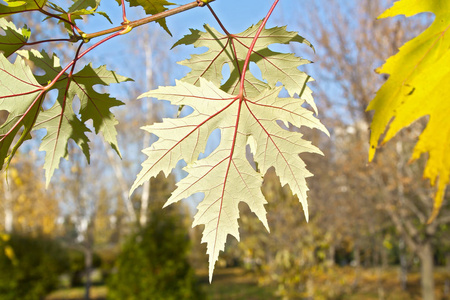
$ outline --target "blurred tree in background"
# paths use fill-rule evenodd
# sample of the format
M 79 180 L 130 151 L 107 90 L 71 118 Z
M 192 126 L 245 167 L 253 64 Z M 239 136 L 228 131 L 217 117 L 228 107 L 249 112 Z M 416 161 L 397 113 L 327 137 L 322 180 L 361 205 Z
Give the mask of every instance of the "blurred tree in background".
M 0 251 L 0 299 L 5 300 L 15 300 L 19 299 L 28 300 L 39 300 L 57 287 L 59 283 L 59 275 L 69 268 L 67 264 L 68 260 L 66 253 L 59 243 L 44 236 L 28 236 L 20 234 L 11 234 L 6 244 L 11 247 L 14 255 L 9 255 L 4 251 Z
M 8 183 L 4 177 L 0 180 L 0 231 L 10 232 L 14 231 L 26 234 L 32 234 L 55 235 L 57 227 L 56 221 L 58 217 L 59 213 L 58 201 L 55 195 L 54 191 L 46 190 L 40 174 L 39 175 L 34 165 L 35 156 L 31 155 L 23 154 L 19 162 L 9 169 Z
M 136 233 L 131 235 L 125 243 L 116 263 L 116 273 L 112 274 L 108 284 L 109 288 L 108 299 L 152 299 L 156 300 L 179 299 L 203 299 L 203 294 L 199 288 L 193 269 L 190 265 L 188 258 L 190 247 L 190 242 L 187 228 L 184 223 L 185 215 L 176 207 L 168 207 L 161 211 L 161 207 L 172 190 L 168 188 L 174 186 L 172 176 L 168 181 L 161 174 L 150 183 L 154 187 L 151 192 L 152 201 L 149 208 L 148 221 L 144 227 L 138 229 Z
M 317 79 L 327 81 L 334 89 L 333 95 L 324 91 L 322 93 L 333 113 L 327 124 L 334 130 L 335 148 L 330 154 L 329 159 L 336 163 L 333 169 L 335 179 L 340 180 L 341 198 L 350 200 L 344 207 L 353 207 L 364 213 L 360 220 L 364 220 L 370 242 L 364 245 L 366 258 L 369 253 L 371 262 L 382 267 L 387 265 L 386 239 L 395 232 L 396 240 L 391 242 L 398 245 L 403 284 L 406 289 L 406 278 L 411 262 L 407 262 L 407 252 L 413 253 L 420 261 L 422 295 L 423 299 L 435 299 L 433 273 L 435 247 L 437 241 L 436 236 L 442 225 L 450 223 L 450 214 L 448 207 L 443 209 L 439 217 L 432 224 L 427 224 L 427 220 L 432 210 L 432 192 L 427 181 L 421 181 L 424 159 L 412 164 L 407 163 L 415 140 L 426 124 L 424 119 L 397 136 L 394 142 L 381 150 L 380 155 L 370 166 L 366 166 L 368 147 L 368 130 L 371 114 L 365 110 L 369 102 L 385 78 L 367 72 L 368 65 L 375 68 L 382 64 L 386 56 L 396 53 L 401 45 L 427 27 L 431 19 L 425 15 L 418 16 L 414 19 L 391 19 L 377 22 L 376 18 L 392 1 L 330 1 L 325 5 L 311 7 L 311 17 L 323 15 L 313 28 L 309 25 L 309 31 L 313 33 L 320 47 L 321 64 L 320 73 Z M 358 214 L 354 209 L 348 219 L 353 221 Z M 384 290 L 379 288 L 380 297 L 384 297 Z M 348 13 L 350 9 L 358 15 Z M 355 227 L 361 228 L 359 221 Z

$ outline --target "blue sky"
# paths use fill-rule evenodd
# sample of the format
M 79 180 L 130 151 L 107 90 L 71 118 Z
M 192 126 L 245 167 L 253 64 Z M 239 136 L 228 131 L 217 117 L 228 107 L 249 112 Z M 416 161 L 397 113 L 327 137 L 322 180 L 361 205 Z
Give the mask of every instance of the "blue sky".
M 229 32 L 234 33 L 238 33 L 246 29 L 260 20 L 265 16 L 272 4 L 272 1 L 268 1 L 246 0 L 245 2 L 236 0 L 217 0 L 209 5 L 211 5 Z M 171 46 L 179 39 L 189 32 L 189 28 L 202 29 L 204 24 L 208 24 L 216 28 L 220 29 L 217 23 L 207 8 L 195 8 L 185 12 L 167 18 L 167 24 L 173 35 L 173 38 L 166 34 L 158 35 L 163 39 L 167 40 L 166 43 Z M 298 0 L 283 0 L 280 1 L 268 23 L 268 27 L 281 26 L 289 22 L 285 19 L 295 19 L 301 8 Z M 92 54 L 98 56 L 98 52 L 104 52 L 106 57 L 109 54 L 117 57 L 114 53 L 120 52 L 125 53 L 129 50 L 128 45 L 132 39 L 136 39 L 136 33 L 132 32 L 126 36 L 117 38 L 108 42 Z M 121 9 L 114 1 L 108 1 L 108 4 L 101 6 L 100 10 L 106 11 L 116 26 L 122 22 Z M 102 16 L 95 16 L 92 20 L 86 27 L 86 32 L 91 32 L 108 28 L 112 26 Z M 130 20 L 135 20 L 144 16 L 143 11 L 140 7 L 127 8 L 127 15 Z M 143 25 L 152 30 L 158 30 L 162 32 L 157 24 Z M 288 30 L 299 31 L 293 21 L 293 26 L 288 26 Z M 184 55 L 180 53 L 179 59 L 183 59 L 188 57 L 185 46 Z M 181 5 L 192 1 L 173 1 Z

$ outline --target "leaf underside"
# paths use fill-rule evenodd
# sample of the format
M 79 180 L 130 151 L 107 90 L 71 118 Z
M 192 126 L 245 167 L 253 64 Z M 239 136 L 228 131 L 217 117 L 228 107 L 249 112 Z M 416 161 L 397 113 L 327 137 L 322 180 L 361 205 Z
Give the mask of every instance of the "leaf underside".
M 328 134 L 326 128 L 314 117 L 313 112 L 301 106 L 306 101 L 316 110 L 309 88 L 305 85 L 311 78 L 296 68 L 308 62 L 292 55 L 274 52 L 266 48 L 271 44 L 295 42 L 310 44 L 295 33 L 289 32 L 282 28 L 263 29 L 261 36 L 257 41 L 251 58 L 260 68 L 264 82 L 248 71 L 245 76 L 244 91 L 240 92 L 240 77 L 245 56 L 259 24 L 231 37 L 223 35 L 207 25 L 204 33 L 194 30 L 174 45 L 193 44 L 196 48 L 205 46 L 210 49 L 203 54 L 194 56 L 182 63 L 193 70 L 173 87 L 162 87 L 144 94 L 139 97 L 152 97 L 169 101 L 174 105 L 191 107 L 194 111 L 186 117 L 173 119 L 168 118 L 159 123 L 142 128 L 160 138 L 143 152 L 149 157 L 142 165 L 142 169 L 131 189 L 130 194 L 139 186 L 162 171 L 167 176 L 181 159 L 185 161 L 188 175 L 177 184 L 177 188 L 167 202 L 166 206 L 198 193 L 204 193 L 204 199 L 198 206 L 198 211 L 194 218 L 193 226 L 204 224 L 202 243 L 206 243 L 209 260 L 210 280 L 220 251 L 224 250 L 226 239 L 229 234 L 239 239 L 238 222 L 239 215 L 238 204 L 245 201 L 269 231 L 264 205 L 267 203 L 261 191 L 262 179 L 269 168 L 274 168 L 283 185 L 288 184 L 293 192 L 298 196 L 308 220 L 306 177 L 312 176 L 298 154 L 306 152 L 321 154 L 320 150 L 304 139 L 300 132 L 287 130 L 291 125 L 297 128 L 304 126 L 318 129 Z M 204 152 L 208 138 L 215 129 L 220 129 L 220 142 L 218 147 L 205 157 L 200 159 L 199 155 Z M 223 64 L 229 64 L 231 72 L 230 78 L 221 86 Z M 256 168 L 250 163 L 246 153 L 247 145 L 251 149 Z M 289 93 L 291 97 L 279 98 L 283 86 Z M 282 85 L 276 86 L 279 81 Z
M 201 77 L 206 79 L 219 86 L 223 77 L 222 70 L 226 63 L 230 69 L 230 77 L 220 88 L 234 95 L 238 92 L 240 81 L 241 69 L 254 36 L 262 21 L 242 32 L 232 36 L 224 35 L 208 25 L 204 25 L 205 32 L 191 29 L 191 34 L 187 35 L 178 41 L 173 47 L 184 44 L 199 47 L 207 47 L 208 51 L 202 54 L 190 56 L 191 58 L 179 63 L 193 69 L 181 80 L 194 84 L 198 84 Z M 290 96 L 299 95 L 317 112 L 317 108 L 314 102 L 310 88 L 306 84 L 313 79 L 298 69 L 299 66 L 310 63 L 309 60 L 298 58 L 294 54 L 274 52 L 267 47 L 272 44 L 288 44 L 292 42 L 302 43 L 312 47 L 311 43 L 295 32 L 286 31 L 286 27 L 276 27 L 268 29 L 263 29 L 257 41 L 249 60 L 259 66 L 264 82 L 258 79 L 250 73 L 245 76 L 245 90 L 246 96 L 255 96 L 261 93 L 264 89 L 273 87 L 280 81 L 288 92 Z
M 377 93 L 367 109 L 375 111 L 371 129 L 369 160 L 373 160 L 381 135 L 386 134 L 380 143 L 385 144 L 401 130 L 422 117 L 429 116 L 428 124 L 421 134 L 412 154 L 411 160 L 415 160 L 425 153 L 429 155 L 424 171 L 424 177 L 429 179 L 432 185 L 438 182 L 437 192 L 435 196 L 434 207 L 430 221 L 436 217 L 442 204 L 445 191 L 450 179 L 450 124 L 449 120 L 450 112 L 450 102 L 447 98 L 450 94 L 450 37 L 448 33 L 450 26 L 450 0 L 431 0 L 427 1 L 413 0 L 404 0 L 396 2 L 379 17 L 383 18 L 404 15 L 408 17 L 423 12 L 429 12 L 434 13 L 436 17 L 432 25 L 420 35 L 405 44 L 396 55 L 389 58 L 386 62 L 377 72 L 391 75 Z

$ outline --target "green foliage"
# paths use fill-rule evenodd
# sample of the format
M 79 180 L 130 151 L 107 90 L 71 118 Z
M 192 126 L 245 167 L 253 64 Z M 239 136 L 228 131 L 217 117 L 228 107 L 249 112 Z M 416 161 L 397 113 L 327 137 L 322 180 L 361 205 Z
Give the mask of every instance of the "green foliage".
M 125 243 L 116 263 L 117 272 L 111 275 L 108 284 L 109 288 L 108 299 L 118 299 L 138 300 L 153 299 L 151 300 L 204 299 L 203 294 L 200 290 L 193 270 L 189 264 L 187 257 L 190 243 L 188 237 L 186 228 L 182 224 L 181 215 L 166 209 L 163 213 L 156 210 L 150 214 L 147 226 L 134 235 Z
M 9 256 L 5 255 L 4 251 L 0 251 L 0 299 L 5 300 L 14 300 L 18 299 L 29 300 L 38 300 L 57 287 L 58 281 L 58 276 L 67 269 L 67 257 L 65 252 L 61 246 L 55 241 L 42 237 L 32 237 L 13 234 L 7 244 L 14 252 L 14 260 Z
M 414 149 L 411 160 L 416 160 L 423 154 L 428 153 L 428 159 L 424 172 L 424 177 L 430 179 L 432 185 L 438 183 L 434 209 L 430 220 L 436 217 L 442 204 L 446 187 L 450 180 L 450 160 L 448 154 L 450 150 L 450 128 L 448 120 L 450 108 L 450 103 L 447 99 L 450 92 L 450 76 L 449 72 L 450 58 L 450 38 L 448 33 L 450 21 L 450 2 L 446 0 L 432 0 L 428 1 L 412 0 L 402 0 L 397 2 L 382 14 L 379 18 L 393 17 L 399 15 L 411 16 L 424 12 L 431 12 L 437 15 L 432 25 L 420 35 L 404 45 L 397 54 L 389 58 L 386 62 L 377 72 L 391 75 L 377 93 L 367 109 L 376 111 L 371 126 L 371 132 L 369 159 L 372 160 L 380 139 L 384 133 L 381 143 L 386 143 L 401 130 L 424 116 L 429 116 L 429 120 Z

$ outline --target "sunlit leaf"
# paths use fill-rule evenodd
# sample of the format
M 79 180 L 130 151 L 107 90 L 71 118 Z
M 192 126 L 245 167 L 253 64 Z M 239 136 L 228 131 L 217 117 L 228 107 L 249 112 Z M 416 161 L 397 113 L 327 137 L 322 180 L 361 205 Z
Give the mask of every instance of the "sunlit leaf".
M 120 156 L 120 152 L 117 143 L 117 134 L 115 126 L 118 122 L 110 111 L 112 107 L 124 104 L 114 98 L 109 97 L 109 95 L 96 92 L 93 87 L 97 85 L 107 86 L 112 83 L 117 83 L 130 80 L 130 79 L 119 75 L 112 71 L 108 71 L 105 66 L 93 69 L 90 63 L 73 75 L 68 83 L 69 75 L 65 72 L 51 88 L 58 90 L 57 100 L 53 107 L 41 113 L 36 123 L 35 129 L 46 129 L 47 134 L 42 141 L 40 150 L 46 151 L 46 161 L 44 165 L 46 172 L 46 180 L 48 184 L 54 172 L 58 167 L 61 158 L 67 158 L 67 145 L 71 138 L 82 150 L 89 161 L 89 155 L 88 140 L 85 134 L 89 130 L 84 123 L 89 120 L 93 120 L 93 125 L 96 133 L 101 132 L 106 140 Z M 45 83 L 51 80 L 62 71 L 59 60 L 55 55 L 51 57 L 44 51 L 18 51 L 18 53 L 33 62 L 36 67 L 42 69 L 46 74 L 36 76 L 37 80 Z M 76 115 L 72 107 L 75 96 L 80 99 L 80 118 Z
M 168 8 L 165 6 L 170 6 L 175 4 L 164 0 L 126 0 L 130 5 L 131 7 L 135 7 L 139 6 L 143 8 L 146 14 L 151 15 L 153 15 L 167 10 Z M 156 22 L 167 31 L 167 33 L 171 34 L 165 19 L 163 19 L 156 21 Z M 119 5 L 121 4 L 121 0 L 116 0 Z
M 450 23 L 450 1 L 446 0 L 404 0 L 395 2 L 393 6 L 382 14 L 380 18 L 392 17 L 403 14 L 408 17 L 423 12 L 433 12 L 436 17 L 432 25 L 421 34 L 401 47 L 399 53 L 389 58 L 383 66 L 377 71 L 381 73 L 390 74 L 389 78 L 380 89 L 367 109 L 376 111 L 371 126 L 371 134 L 369 160 L 373 159 L 381 136 L 385 134 L 381 142 L 386 143 L 401 130 L 424 116 L 429 116 L 428 124 L 420 136 L 412 155 L 411 160 L 418 159 L 422 154 L 427 153 L 428 158 L 424 172 L 424 177 L 429 178 L 432 184 L 438 183 L 434 209 L 430 220 L 436 216 L 442 204 L 445 189 L 450 179 L 450 102 L 448 98 L 450 94 L 450 39 L 449 35 Z
M 18 29 L 12 22 L 8 22 L 5 18 L 0 18 L 0 26 L 6 34 L 4 35 L 0 35 L 0 43 L 1 47 L 0 49 L 6 57 L 10 56 L 13 53 L 22 47 L 28 40 L 30 36 L 31 32 L 26 26 L 24 28 Z
M 279 125 L 279 121 L 299 127 L 305 126 L 327 132 L 326 128 L 314 117 L 312 112 L 302 107 L 303 100 L 291 98 L 278 98 L 281 87 L 267 89 L 257 96 L 251 98 L 234 96 L 219 89 L 215 84 L 200 77 L 200 87 L 178 80 L 175 87 L 162 87 L 144 94 L 140 97 L 153 97 L 168 100 L 175 105 L 187 105 L 194 109 L 193 113 L 183 118 L 173 119 L 165 119 L 160 123 L 143 128 L 161 138 L 143 152 L 150 157 L 143 163 L 143 168 L 132 187 L 131 192 L 145 181 L 157 175 L 161 170 L 167 175 L 181 159 L 187 163 L 186 171 L 190 174 L 177 184 L 177 188 L 165 205 L 171 204 L 197 193 L 204 193 L 204 200 L 199 204 L 194 225 L 204 224 L 203 240 L 208 246 L 211 279 L 214 266 L 219 254 L 224 248 L 228 233 L 239 239 L 238 225 L 237 221 L 239 217 L 238 205 L 241 201 L 246 203 L 268 229 L 264 205 L 266 201 L 261 191 L 262 177 L 270 167 L 274 167 L 283 185 L 288 184 L 301 201 L 307 220 L 308 214 L 306 198 L 307 189 L 305 178 L 313 175 L 307 169 L 298 154 L 303 152 L 320 153 L 320 150 L 302 138 L 302 133 L 285 130 Z M 220 145 L 204 159 L 198 159 L 199 154 L 204 151 L 209 136 L 216 127 L 221 131 Z M 246 150 L 247 145 L 251 146 L 255 161 L 260 169 L 255 170 L 247 159 Z
M 97 9 L 100 3 L 100 0 L 76 0 L 69 9 L 65 9 L 56 4 L 52 2 L 48 2 L 47 6 L 52 8 L 55 11 L 60 13 L 54 14 L 65 20 L 70 21 L 74 23 L 78 20 L 82 20 L 82 16 L 98 14 L 104 17 L 112 24 L 112 22 L 110 18 L 105 12 L 97 11 Z M 63 24 L 68 32 L 73 35 L 73 30 L 71 26 L 68 22 L 64 22 L 61 20 L 57 21 Z M 70 18 L 68 17 L 70 13 Z
M 39 151 L 46 151 L 44 167 L 46 171 L 46 184 L 48 185 L 55 170 L 59 167 L 60 159 L 63 158 L 68 159 L 68 151 L 67 146 L 70 138 L 82 149 L 82 150 L 89 162 L 90 154 L 89 156 L 88 137 L 84 134 L 90 130 L 77 117 L 68 101 L 61 103 L 58 101 L 55 103 L 53 107 L 41 113 L 38 118 L 34 129 L 46 129 L 47 133 L 43 138 Z
M 219 86 L 223 78 L 223 68 L 226 63 L 229 67 L 231 75 L 221 88 L 230 93 L 236 93 L 239 87 L 240 71 L 254 36 L 261 23 L 260 22 L 241 33 L 227 36 L 204 24 L 205 32 L 191 29 L 191 34 L 187 35 L 174 44 L 174 47 L 182 44 L 208 48 L 207 52 L 197 55 L 192 55 L 190 59 L 181 62 L 180 64 L 190 67 L 192 70 L 183 80 L 197 85 L 201 76 Z M 305 84 L 313 79 L 297 68 L 311 61 L 300 59 L 293 54 L 274 52 L 267 47 L 274 44 L 288 44 L 292 42 L 302 43 L 312 47 L 308 41 L 296 33 L 287 31 L 285 27 L 276 27 L 267 29 L 263 29 L 257 41 L 250 58 L 250 62 L 255 62 L 261 71 L 264 81 L 259 80 L 249 72 L 246 76 L 245 88 L 247 96 L 256 96 L 268 87 L 275 87 L 278 82 L 282 82 L 284 86 L 291 96 L 295 94 L 300 95 L 317 112 L 310 88 Z
M 0 4 L 0 15 L 1 17 L 17 13 L 21 13 L 23 12 L 37 10 L 43 8 L 47 1 L 48 0 L 2 0 L 8 5 Z

